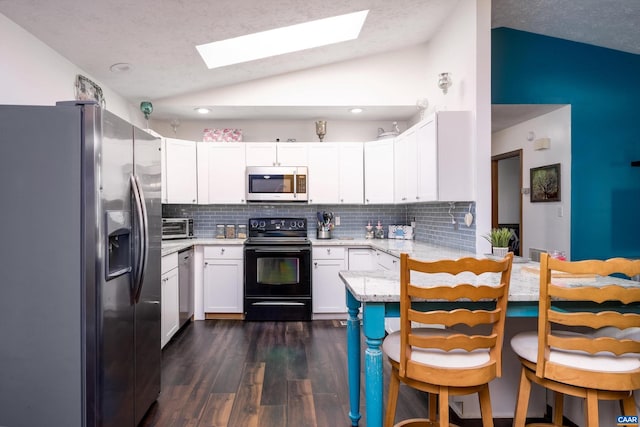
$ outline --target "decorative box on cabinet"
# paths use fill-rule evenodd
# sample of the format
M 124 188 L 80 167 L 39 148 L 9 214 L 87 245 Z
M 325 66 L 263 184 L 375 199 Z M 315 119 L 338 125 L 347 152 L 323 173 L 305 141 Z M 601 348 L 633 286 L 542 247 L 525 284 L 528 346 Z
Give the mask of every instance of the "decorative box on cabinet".
M 204 246 L 204 312 L 214 314 L 210 317 L 217 317 L 215 314 L 237 314 L 238 319 L 243 312 L 243 247 L 239 245 L 226 245 L 222 246 Z
M 338 275 L 339 271 L 346 270 L 346 249 L 341 246 L 320 246 L 312 248 L 312 261 L 313 266 L 312 279 L 313 319 L 330 318 L 345 318 L 347 310 L 346 305 L 345 288 L 344 284 Z

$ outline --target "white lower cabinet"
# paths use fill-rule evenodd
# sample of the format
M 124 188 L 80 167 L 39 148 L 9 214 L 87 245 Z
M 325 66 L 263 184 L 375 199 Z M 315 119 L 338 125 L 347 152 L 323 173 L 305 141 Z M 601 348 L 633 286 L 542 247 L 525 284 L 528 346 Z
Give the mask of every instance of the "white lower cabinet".
M 204 313 L 243 313 L 243 246 L 205 246 L 204 251 Z
M 375 251 L 369 248 L 348 248 L 348 271 L 368 271 L 377 269 L 377 265 L 374 261 L 375 257 Z
M 379 269 L 390 270 L 398 272 L 400 271 L 400 262 L 399 258 L 381 251 L 379 250 L 375 250 L 375 269 Z
M 314 318 L 328 318 L 333 317 L 344 318 L 347 311 L 346 304 L 346 299 L 345 286 L 338 274 L 341 270 L 346 270 L 346 251 L 344 247 L 338 246 L 321 246 L 312 248 L 312 262 L 313 266 L 312 279 L 312 297 Z
M 174 253 L 161 258 L 161 264 L 161 348 L 165 346 L 171 338 L 179 329 L 179 286 L 178 263 L 178 254 Z

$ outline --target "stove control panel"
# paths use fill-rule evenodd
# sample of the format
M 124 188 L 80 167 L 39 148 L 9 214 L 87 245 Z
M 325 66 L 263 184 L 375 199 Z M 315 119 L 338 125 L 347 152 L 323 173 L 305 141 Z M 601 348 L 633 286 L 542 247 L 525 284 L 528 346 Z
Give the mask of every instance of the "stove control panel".
M 270 232 L 271 231 L 307 231 L 307 222 L 306 218 L 253 218 L 249 220 L 249 227 L 250 231 Z

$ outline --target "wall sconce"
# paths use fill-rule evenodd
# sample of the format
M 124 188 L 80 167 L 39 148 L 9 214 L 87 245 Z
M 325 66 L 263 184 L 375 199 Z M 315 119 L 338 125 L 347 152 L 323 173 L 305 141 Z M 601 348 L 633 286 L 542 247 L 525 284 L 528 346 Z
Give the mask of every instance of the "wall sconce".
M 176 134 L 177 136 L 177 129 L 180 125 L 181 124 L 179 120 L 180 119 L 175 118 L 171 120 L 170 125 L 172 128 L 175 136 Z
M 451 74 L 452 73 L 446 72 L 438 74 L 438 86 L 443 92 L 446 96 L 449 87 L 452 85 Z
M 427 98 L 418 98 L 416 102 L 416 106 L 419 111 L 420 116 L 420 120 L 424 119 L 425 112 L 428 107 L 429 103 Z
M 141 111 L 144 115 L 146 120 L 148 120 L 150 115 L 153 111 L 153 107 L 151 102 L 149 101 L 142 101 L 140 104 L 140 109 Z
M 550 138 L 546 137 L 545 138 L 541 138 L 537 139 L 533 142 L 533 146 L 534 150 L 540 150 L 549 149 L 550 147 Z

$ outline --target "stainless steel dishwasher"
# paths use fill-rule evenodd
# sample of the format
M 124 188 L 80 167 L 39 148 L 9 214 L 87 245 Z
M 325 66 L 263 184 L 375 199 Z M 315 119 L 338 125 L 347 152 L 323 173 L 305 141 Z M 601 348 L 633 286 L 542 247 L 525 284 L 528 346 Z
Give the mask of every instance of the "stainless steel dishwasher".
M 181 327 L 191 319 L 194 313 L 194 289 L 193 278 L 194 270 L 193 266 L 194 258 L 194 252 L 192 248 L 179 251 L 179 325 Z

